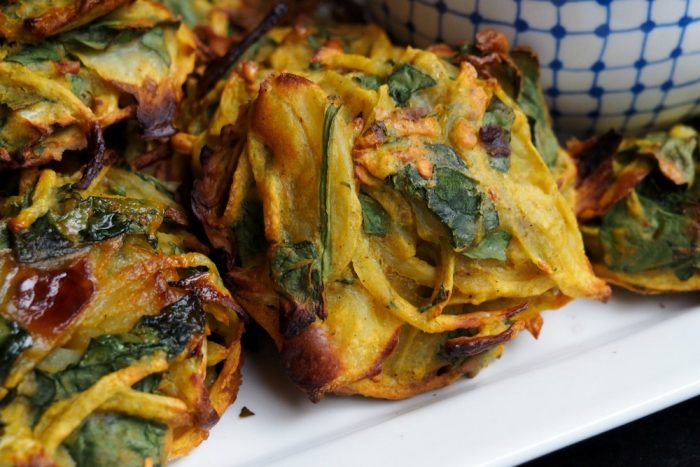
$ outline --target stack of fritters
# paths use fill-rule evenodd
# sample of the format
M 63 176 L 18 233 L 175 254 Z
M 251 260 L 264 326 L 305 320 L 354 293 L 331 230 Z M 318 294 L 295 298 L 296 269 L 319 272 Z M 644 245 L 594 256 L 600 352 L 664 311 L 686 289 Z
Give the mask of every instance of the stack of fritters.
M 698 134 L 689 126 L 626 141 L 613 133 L 570 145 L 574 159 L 558 145 L 540 87 L 537 57 L 527 49 L 510 50 L 504 35 L 483 30 L 473 45 L 422 50 L 394 46 L 375 25 L 313 25 L 307 21 L 272 29 L 287 8 L 279 5 L 263 20 L 264 0 L 12 1 L 0 6 L 0 465 L 159 466 L 199 444 L 236 395 L 240 379 L 242 319 L 246 312 L 275 340 L 290 378 L 316 402 L 328 393 L 400 399 L 476 374 L 524 329 L 537 336 L 542 325 L 541 310 L 558 308 L 578 296 L 605 300 L 611 292 L 586 259 L 578 219 L 597 272 L 611 282 L 645 292 L 698 290 L 699 260 Z M 226 271 L 222 280 L 210 256 Z

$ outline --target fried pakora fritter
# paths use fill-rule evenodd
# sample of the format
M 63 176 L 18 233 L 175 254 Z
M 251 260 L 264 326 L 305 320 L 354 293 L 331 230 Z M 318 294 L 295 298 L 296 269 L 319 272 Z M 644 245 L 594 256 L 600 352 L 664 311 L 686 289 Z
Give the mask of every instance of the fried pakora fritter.
M 468 60 L 416 49 L 393 47 L 383 32 L 374 26 L 341 26 L 329 29 L 299 26 L 272 30 L 237 66 L 225 84 L 218 85 L 201 104 L 219 103 L 204 132 L 192 145 L 201 175 L 195 186 L 193 205 L 213 245 L 229 254 L 228 280 L 238 301 L 276 341 L 289 375 L 315 401 L 329 393 L 399 399 L 445 385 L 465 374 L 472 375 L 501 353 L 503 345 L 525 328 L 537 336 L 543 309 L 558 307 L 575 297 L 607 298 L 610 290 L 591 271 L 573 213 L 559 190 L 546 161 L 533 143 L 549 137 L 536 76 L 528 73 L 523 90 L 508 94 L 495 77 L 481 75 Z M 547 146 L 550 167 L 556 167 L 561 150 Z M 524 99 L 521 106 L 510 95 Z
M 182 98 L 182 85 L 194 68 L 196 43 L 193 33 L 164 6 L 147 0 L 138 0 L 129 3 L 86 25 L 36 43 L 8 43 L 0 45 L 0 169 L 8 169 L 37 166 L 62 159 L 64 152 L 90 148 L 91 152 L 103 151 L 102 130 L 117 122 L 133 117 L 139 122 L 143 138 L 151 139 L 174 135 L 173 121 L 178 104 Z
M 598 275 L 612 283 L 642 293 L 686 292 L 700 290 L 700 185 L 698 178 L 700 163 L 697 131 L 688 126 L 678 125 L 666 132 L 655 132 L 639 138 L 625 138 L 613 132 L 585 141 L 574 141 L 570 146 L 577 163 L 579 172 L 577 183 L 577 213 L 588 252 Z
M 118 168 L 104 168 L 85 191 L 72 188 L 81 175 L 66 175 L 50 170 L 26 170 L 16 176 L 4 175 L 0 212 L 0 465 L 119 466 L 162 465 L 169 459 L 183 455 L 207 437 L 208 430 L 235 397 L 240 380 L 242 324 L 237 314 L 238 308 L 221 281 L 215 265 L 205 256 L 207 249 L 185 229 L 187 215 L 173 199 L 172 189 L 152 177 Z

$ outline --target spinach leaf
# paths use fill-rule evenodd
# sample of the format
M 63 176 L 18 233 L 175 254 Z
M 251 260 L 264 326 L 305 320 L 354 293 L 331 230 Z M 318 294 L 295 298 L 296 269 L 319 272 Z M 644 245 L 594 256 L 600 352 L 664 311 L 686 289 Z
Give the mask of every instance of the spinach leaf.
M 444 284 L 441 284 L 438 290 L 430 304 L 421 307 L 417 310 L 421 313 L 424 313 L 433 307 L 440 304 L 448 299 L 449 295 L 446 289 Z
M 82 199 L 76 194 L 66 196 L 61 205 L 73 207 L 63 214 L 51 212 L 35 221 L 29 228 L 14 236 L 14 246 L 20 262 L 29 263 L 72 254 L 89 244 L 106 240 L 124 234 L 150 234 L 163 212 L 140 200 L 93 197 Z
M 433 154 L 432 160 L 434 165 L 432 177 L 428 180 L 422 177 L 413 164 L 406 165 L 404 170 L 391 177 L 391 182 L 395 188 L 414 200 L 423 203 L 441 222 L 449 231 L 451 244 L 456 251 L 463 251 L 473 246 L 476 239 L 484 236 L 487 230 L 494 229 L 498 222 L 497 214 L 493 206 L 478 188 L 478 183 L 470 177 L 466 165 L 451 147 L 439 144 L 425 145 Z
M 511 131 L 515 118 L 513 110 L 500 100 L 495 94 L 492 98 L 483 118 L 482 126 L 479 131 L 479 137 L 486 150 L 490 157 L 489 161 L 492 168 L 502 172 L 507 172 L 510 166 L 510 158 L 511 150 L 510 145 L 511 135 Z
M 127 233 L 132 234 L 149 234 L 151 225 L 161 213 L 143 201 L 134 199 L 116 199 L 96 197 L 89 197 L 79 203 L 77 211 L 81 211 L 81 217 L 86 219 L 84 228 L 79 231 L 84 242 L 98 242 Z
M 193 28 L 203 19 L 204 15 L 197 10 L 192 0 L 161 0 L 176 16 L 181 16 L 185 23 L 191 28 Z
M 96 413 L 89 416 L 63 443 L 77 467 L 98 466 L 141 467 L 145 465 L 160 466 L 166 437 L 167 429 L 165 425 L 152 421 L 144 420 L 121 414 L 109 413 Z
M 138 40 L 144 33 L 144 29 L 122 29 L 116 28 L 114 30 L 115 34 L 110 44 L 118 46 L 128 44 Z M 103 27 L 111 27 L 108 23 Z
M 434 300 L 433 301 L 433 305 L 436 305 L 446 300 L 447 300 L 449 294 L 448 293 L 446 289 L 444 284 L 441 284 L 439 289 L 435 296 Z
M 513 110 L 504 103 L 497 95 L 493 95 L 483 118 L 483 126 L 497 126 L 502 128 L 509 133 L 512 127 L 515 117 Z
M 390 95 L 399 106 L 406 107 L 410 99 L 415 92 L 437 85 L 437 81 L 430 76 L 410 64 L 402 64 L 394 70 L 387 80 Z
M 483 221 L 483 228 L 486 233 L 488 233 L 496 229 L 500 225 L 500 221 L 498 213 L 495 206 L 491 200 L 488 197 L 484 196 L 482 198 L 482 206 L 481 206 Z
M 0 221 L 0 250 L 2 250 L 10 248 L 10 237 L 6 221 Z
M 117 30 L 111 29 L 102 25 L 97 24 L 65 33 L 60 38 L 69 48 L 83 46 L 98 51 L 105 51 L 120 32 Z
M 376 90 L 383 84 L 381 78 L 377 76 L 373 75 L 361 75 L 353 77 L 353 81 L 360 85 L 362 87 L 368 90 Z
M 192 336 L 204 333 L 204 314 L 201 303 L 195 295 L 187 295 L 162 310 L 160 314 L 141 318 L 135 327 L 127 333 L 116 335 L 104 335 L 92 339 L 80 361 L 59 372 L 51 374 L 36 372 L 44 381 L 43 395 L 50 394 L 48 381 L 53 382 L 54 394 L 51 400 L 64 399 L 77 392 L 84 391 L 93 385 L 103 376 L 128 366 L 145 356 L 152 355 L 159 351 L 163 352 L 170 358 L 174 358 L 184 351 Z M 37 405 L 42 406 L 39 401 L 33 401 Z
M 26 349 L 31 346 L 32 342 L 31 336 L 15 322 L 6 319 L 0 316 L 0 385 L 2 384 L 9 373 L 17 357 Z
M 368 195 L 364 193 L 359 193 L 359 199 L 361 204 L 363 216 L 363 230 L 367 235 L 384 236 L 388 233 L 388 214 L 380 204 Z
M 64 256 L 78 252 L 83 246 L 66 239 L 52 223 L 48 215 L 42 217 L 37 220 L 27 229 L 15 234 L 13 238 L 14 250 L 17 256 L 18 261 L 22 263 L 30 263 L 42 261 L 53 258 Z
M 318 318 L 323 319 L 327 317 L 323 300 L 323 285 L 321 261 L 316 245 L 309 240 L 296 243 L 282 243 L 274 247 L 271 260 L 271 278 L 282 295 L 280 299 L 280 308 L 279 320 L 281 333 L 286 337 L 293 337 L 301 334 Z
M 688 217 L 668 211 L 656 202 L 643 196 L 636 196 L 640 204 L 631 206 L 631 198 L 624 199 L 617 203 L 613 207 L 602 219 L 599 237 L 604 250 L 604 259 L 610 269 L 632 274 L 641 273 L 648 270 L 670 268 L 682 279 L 691 277 L 700 264 L 700 256 L 698 224 Z
M 464 255 L 472 259 L 493 259 L 501 261 L 506 261 L 506 251 L 512 237 L 510 233 L 502 230 L 496 230 L 489 233 L 474 247 L 464 252 Z
M 3 202 L 0 206 L 3 209 L 0 211 L 3 218 L 15 217 L 24 209 L 31 205 L 34 192 L 34 186 L 15 196 L 8 195 L 10 198 L 3 200 Z M 12 194 L 16 193 L 19 189 L 18 187 Z
M 328 177 L 330 150 L 329 152 L 331 134 L 334 122 L 341 107 L 331 104 L 325 110 L 323 131 L 322 138 L 322 157 L 320 170 L 319 187 L 320 213 L 320 231 L 322 250 L 321 272 L 324 280 L 330 272 L 331 256 L 331 213 L 329 209 L 329 196 Z
M 148 49 L 156 53 L 165 64 L 169 66 L 171 65 L 171 58 L 165 43 L 165 38 L 163 29 L 160 27 L 156 27 L 149 30 L 141 36 L 140 41 L 141 44 Z
M 57 388 L 53 379 L 40 371 L 34 371 L 34 393 L 29 397 L 32 407 L 32 427 L 37 423 L 44 412 L 56 398 Z
M 330 38 L 332 34 L 328 30 L 321 28 L 317 33 L 311 34 L 307 37 L 307 44 L 314 52 L 319 50 Z
M 307 38 L 307 45 L 314 51 L 316 51 L 321 48 L 322 44 L 321 43 L 316 35 L 309 35 Z
M 91 105 L 93 101 L 92 95 L 89 90 L 88 83 L 85 79 L 78 75 L 72 74 L 68 74 L 67 77 L 70 84 L 72 93 L 80 99 L 84 103 L 87 105 Z
M 559 147 L 557 139 L 552 129 L 545 99 L 540 86 L 540 81 L 539 61 L 534 54 L 525 50 L 517 50 L 512 53 L 512 57 L 521 72 L 523 77 L 521 91 L 517 100 L 522 110 L 527 117 L 531 132 L 531 138 L 540 155 L 549 168 L 556 164 Z
M 480 214 L 481 196 L 477 189 L 476 183 L 464 174 L 451 168 L 437 167 L 434 174 L 435 188 L 429 192 L 426 198 L 429 208 L 439 216 L 452 232 L 454 246 L 460 249 L 472 244 L 476 235 L 476 227 Z
M 233 228 L 235 234 L 237 253 L 241 260 L 243 265 L 247 264 L 251 260 L 264 252 L 267 245 L 264 229 L 264 220 L 263 207 L 261 202 L 252 200 L 247 200 L 243 203 L 241 215 L 234 225 Z
M 294 304 L 301 307 L 308 306 L 320 302 L 322 295 L 321 267 L 316 246 L 311 241 L 305 241 L 293 244 L 286 243 L 276 246 L 273 253 L 271 263 L 271 272 L 273 281 L 291 298 Z
M 700 192 L 698 184 L 694 184 L 692 189 L 688 189 L 684 186 L 678 186 L 657 171 L 646 178 L 636 189 L 637 193 L 644 198 L 651 199 L 665 210 L 677 214 L 686 216 L 695 219 L 696 222 L 700 222 Z
M 0 409 L 4 409 L 6 407 L 12 402 L 14 401 L 17 396 L 17 388 L 12 388 L 8 390 L 7 389 L 5 396 L 0 399 Z
M 175 197 L 174 189 L 169 188 L 164 182 L 157 178 L 151 175 L 141 172 L 131 172 L 135 175 L 140 179 L 154 186 L 157 190 L 159 192 L 167 197 L 172 200 L 175 200 L 176 196 Z
M 158 335 L 159 343 L 158 349 L 163 351 L 171 358 L 175 358 L 183 351 L 193 335 L 198 335 L 204 333 L 205 317 L 201 302 L 196 295 L 191 294 L 183 297 L 179 300 L 167 306 L 157 315 L 143 317 L 131 333 L 138 335 L 149 336 L 152 329 Z
M 162 374 L 152 374 L 137 383 L 133 387 L 133 389 L 143 392 L 150 393 L 154 393 L 158 387 L 162 380 L 163 376 Z
M 57 46 L 50 42 L 46 41 L 33 45 L 28 45 L 17 51 L 5 57 L 5 61 L 14 62 L 19 63 L 26 66 L 32 64 L 47 61 L 53 61 L 60 60 L 62 57 Z

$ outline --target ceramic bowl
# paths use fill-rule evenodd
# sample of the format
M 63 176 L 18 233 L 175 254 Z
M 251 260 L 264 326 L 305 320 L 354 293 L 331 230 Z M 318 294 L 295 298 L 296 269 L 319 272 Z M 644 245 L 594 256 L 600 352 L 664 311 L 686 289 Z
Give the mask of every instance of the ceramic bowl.
M 396 39 L 422 46 L 438 42 L 457 44 L 471 41 L 476 33 L 485 28 L 494 28 L 504 33 L 514 46 L 526 45 L 536 49 L 541 61 L 543 87 L 548 98 L 557 129 L 577 133 L 598 132 L 613 128 L 623 131 L 637 132 L 666 126 L 700 113 L 700 0 L 369 0 L 368 7 L 375 20 L 386 27 Z

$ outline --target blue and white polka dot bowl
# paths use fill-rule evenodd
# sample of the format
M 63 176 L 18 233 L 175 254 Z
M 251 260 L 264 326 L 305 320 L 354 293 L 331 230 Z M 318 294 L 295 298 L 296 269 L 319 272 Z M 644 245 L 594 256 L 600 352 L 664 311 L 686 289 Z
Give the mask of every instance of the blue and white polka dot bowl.
M 623 131 L 642 131 L 665 126 L 700 113 L 700 0 L 378 0 L 368 0 L 368 5 L 375 20 L 384 25 L 395 38 L 421 46 L 439 42 L 457 44 L 471 41 L 480 29 L 496 28 L 505 34 L 514 46 L 523 45 L 530 46 L 538 52 L 542 66 L 542 83 L 549 101 L 557 129 L 581 134 L 613 128 Z

